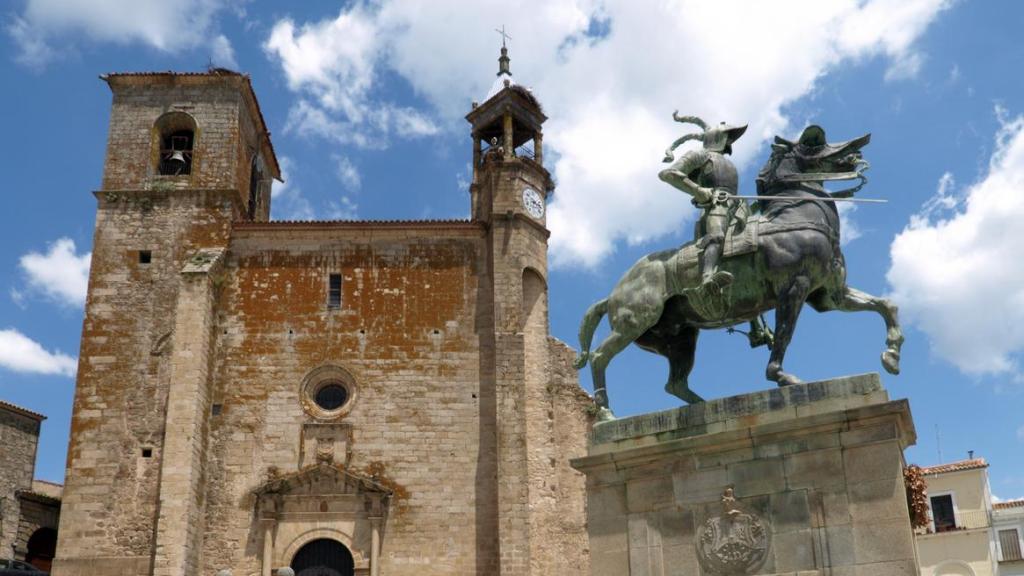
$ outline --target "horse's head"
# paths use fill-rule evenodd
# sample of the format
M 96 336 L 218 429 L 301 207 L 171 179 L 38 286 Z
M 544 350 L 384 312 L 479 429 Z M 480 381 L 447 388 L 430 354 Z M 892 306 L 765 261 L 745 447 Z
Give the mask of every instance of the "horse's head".
M 821 182 L 829 180 L 843 180 L 857 177 L 864 179 L 861 173 L 869 166 L 859 150 L 870 142 L 870 133 L 845 142 L 827 143 L 824 130 L 820 126 L 812 125 L 806 128 L 797 141 L 790 141 L 777 136 L 772 146 L 772 155 L 758 177 L 759 189 L 767 186 L 763 193 L 771 191 L 776 183 L 786 184 L 799 181 L 804 182 Z

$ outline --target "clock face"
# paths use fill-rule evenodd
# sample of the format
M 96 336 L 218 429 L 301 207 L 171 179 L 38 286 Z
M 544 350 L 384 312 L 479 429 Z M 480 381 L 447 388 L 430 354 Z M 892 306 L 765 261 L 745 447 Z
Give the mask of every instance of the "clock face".
M 545 206 L 543 196 L 537 191 L 530 187 L 526 187 L 523 191 L 522 199 L 524 207 L 529 214 L 535 218 L 541 218 L 544 214 Z

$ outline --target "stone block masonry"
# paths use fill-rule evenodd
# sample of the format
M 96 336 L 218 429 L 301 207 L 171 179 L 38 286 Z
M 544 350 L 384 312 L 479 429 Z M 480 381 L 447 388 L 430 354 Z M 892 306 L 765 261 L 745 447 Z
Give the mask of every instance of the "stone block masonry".
M 5 402 L 0 401 L 0 522 L 0 558 L 10 559 L 15 557 L 21 511 L 18 492 L 31 489 L 32 485 L 40 427 L 43 416 Z
M 803 384 L 715 400 L 701 404 L 599 424 L 593 430 L 588 456 L 572 463 L 587 474 L 592 575 L 688 575 L 717 576 L 729 574 L 817 576 L 915 575 L 919 574 L 902 477 L 903 449 L 916 441 L 907 401 L 890 401 L 876 373 Z
M 348 222 L 268 222 L 270 185 L 251 188 L 261 166 L 275 176 L 276 159 L 247 77 L 216 70 L 205 73 L 116 74 L 105 77 L 114 94 L 106 162 L 98 209 L 54 576 L 193 576 L 219 573 L 272 575 L 277 569 L 302 563 L 303 551 L 333 549 L 359 576 L 582 575 L 589 571 L 582 475 L 567 464 L 570 458 L 584 455 L 590 398 L 578 387 L 571 349 L 550 337 L 547 316 L 547 230 L 542 219 L 523 212 L 523 189 L 550 191 L 550 176 L 539 162 L 513 156 L 475 157 L 471 221 Z M 193 130 L 192 172 L 167 176 L 159 171 L 164 121 Z M 543 118 L 536 100 L 520 90 L 515 97 L 538 133 Z

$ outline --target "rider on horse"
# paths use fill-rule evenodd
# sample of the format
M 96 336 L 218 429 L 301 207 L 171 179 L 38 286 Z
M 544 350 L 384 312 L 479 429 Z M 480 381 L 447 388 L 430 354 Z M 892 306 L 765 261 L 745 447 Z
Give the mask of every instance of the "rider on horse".
M 724 247 L 725 234 L 733 218 L 738 216 L 739 228 L 744 224 L 748 209 L 746 202 L 732 197 L 737 194 L 738 184 L 737 169 L 726 155 L 732 153 L 731 144 L 744 134 L 747 126 L 733 126 L 723 123 L 710 127 L 700 118 L 689 116 L 679 116 L 677 112 L 672 115 L 676 122 L 696 124 L 703 129 L 703 134 L 688 134 L 676 140 L 666 152 L 665 163 L 673 162 L 675 148 L 688 140 L 700 140 L 703 144 L 702 149 L 688 151 L 668 168 L 659 172 L 659 178 L 693 197 L 692 203 L 704 211 L 696 226 L 696 234 L 700 239 L 699 244 L 703 251 L 701 256 L 702 290 L 717 292 L 732 283 L 734 277 L 729 272 L 717 269 Z

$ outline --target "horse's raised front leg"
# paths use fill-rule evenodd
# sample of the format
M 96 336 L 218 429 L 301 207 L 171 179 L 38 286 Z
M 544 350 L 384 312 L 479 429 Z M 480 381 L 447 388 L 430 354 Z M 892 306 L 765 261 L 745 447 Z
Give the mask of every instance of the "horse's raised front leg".
M 804 303 L 810 291 L 810 280 L 805 276 L 801 275 L 793 278 L 779 293 L 775 315 L 776 325 L 773 346 L 766 372 L 767 379 L 777 382 L 779 386 L 783 386 L 801 383 L 800 379 L 783 371 L 783 362 L 787 348 L 792 338 L 798 318 Z
M 838 309 L 849 312 L 869 310 L 878 313 L 884 320 L 887 328 L 886 343 L 886 349 L 881 356 L 881 361 L 886 371 L 895 375 L 900 373 L 900 353 L 904 338 L 898 319 L 898 307 L 887 299 L 875 296 L 853 288 L 846 287 L 842 298 L 838 303 Z

